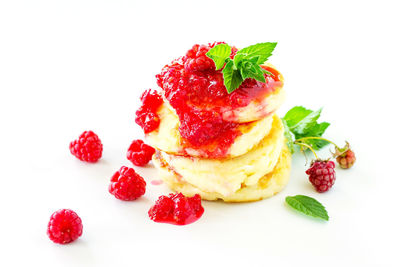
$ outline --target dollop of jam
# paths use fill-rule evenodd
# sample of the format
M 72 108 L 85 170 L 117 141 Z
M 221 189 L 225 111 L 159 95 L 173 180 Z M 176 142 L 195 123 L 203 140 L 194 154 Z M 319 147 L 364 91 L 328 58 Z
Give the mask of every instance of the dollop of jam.
M 208 44 L 209 45 L 195 45 L 182 57 L 165 66 L 160 74 L 156 75 L 157 81 L 164 97 L 174 109 L 179 118 L 180 123 L 179 132 L 183 139 L 183 146 L 197 150 L 206 151 L 208 158 L 219 158 L 224 157 L 235 140 L 242 133 L 237 129 L 239 124 L 232 120 L 228 121 L 223 118 L 222 113 L 238 108 L 247 106 L 252 101 L 260 101 L 267 95 L 275 90 L 275 82 L 279 80 L 279 73 L 272 68 L 264 66 L 262 67 L 274 75 L 265 74 L 266 82 L 264 83 L 249 78 L 244 81 L 239 88 L 229 95 L 224 84 L 222 70 L 216 70 L 214 62 L 206 56 L 207 52 L 218 43 Z M 151 114 L 143 117 L 142 121 L 151 121 L 148 131 L 158 127 L 157 119 Z M 235 56 L 237 49 L 233 46 L 231 58 Z
M 189 224 L 194 222 L 200 218 L 204 212 L 204 209 L 201 204 L 201 197 L 197 194 L 192 197 L 187 197 L 180 193 L 174 194 L 169 194 L 169 196 L 160 196 L 156 202 L 154 206 L 152 206 L 148 212 L 150 219 L 156 222 L 168 223 L 178 225 L 184 225 Z
M 160 122 L 157 112 L 158 107 L 162 105 L 163 101 L 162 97 L 157 93 L 159 92 L 149 89 L 144 91 L 141 97 L 142 106 L 136 111 L 136 115 L 135 122 L 142 128 L 145 133 L 148 133 L 158 129 Z

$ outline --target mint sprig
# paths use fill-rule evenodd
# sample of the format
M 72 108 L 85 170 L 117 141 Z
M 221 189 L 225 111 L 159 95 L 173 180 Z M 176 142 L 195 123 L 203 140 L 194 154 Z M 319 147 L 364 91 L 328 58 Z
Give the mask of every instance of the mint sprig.
M 324 206 L 319 202 L 313 198 L 303 195 L 298 195 L 294 196 L 289 196 L 285 199 L 287 204 L 296 210 L 306 215 L 322 219 L 327 221 L 329 220 L 329 216 Z
M 232 48 L 226 44 L 219 44 L 209 50 L 206 55 L 214 61 L 217 70 L 223 68 L 222 72 L 224 80 L 224 84 L 228 92 L 231 93 L 241 85 L 245 79 L 252 78 L 261 82 L 265 82 L 264 73 L 272 74 L 265 70 L 260 65 L 265 63 L 271 55 L 277 44 L 278 43 L 265 42 L 267 43 L 259 43 L 242 49 L 237 52 L 233 60 L 230 57 Z
M 227 58 L 229 58 L 231 52 L 231 48 L 229 45 L 225 44 L 221 44 L 217 45 L 211 49 L 210 49 L 206 55 L 214 61 L 217 70 L 221 69 L 224 65 L 226 61 Z
M 285 116 L 282 119 L 284 125 L 285 131 L 285 136 L 287 140 L 287 144 L 292 153 L 294 152 L 294 145 L 296 144 L 296 140 L 301 139 L 301 142 L 312 147 L 313 149 L 318 150 L 330 143 L 326 141 L 321 139 L 302 139 L 306 137 L 321 137 L 327 128 L 329 127 L 330 123 L 326 122 L 318 123 L 317 120 L 319 119 L 322 109 L 314 111 L 307 109 L 301 106 L 296 106 L 287 112 Z

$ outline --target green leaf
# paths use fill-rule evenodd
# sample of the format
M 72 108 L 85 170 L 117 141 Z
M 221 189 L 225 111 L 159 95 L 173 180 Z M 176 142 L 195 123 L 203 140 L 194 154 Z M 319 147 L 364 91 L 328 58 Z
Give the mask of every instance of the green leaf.
M 253 78 L 257 80 L 265 83 L 265 79 L 264 74 L 261 67 L 249 61 L 245 61 L 240 69 L 240 72 L 243 79 L 244 80 L 247 78 Z
M 216 70 L 222 69 L 226 61 L 229 57 L 231 52 L 231 48 L 229 45 L 225 44 L 218 44 L 209 50 L 206 54 L 207 56 L 213 60 L 216 66 Z
M 325 130 L 329 127 L 330 123 L 326 122 L 321 122 L 323 123 L 316 123 L 313 127 L 309 129 L 309 131 L 302 135 L 298 134 L 296 135 L 296 139 L 302 138 L 305 137 L 311 137 L 309 136 L 316 137 L 320 137 L 324 134 Z M 302 141 L 311 146 L 315 149 L 318 150 L 329 144 L 330 143 L 324 140 L 314 139 L 306 139 Z
M 217 70 L 222 69 L 224 79 L 224 83 L 228 93 L 231 93 L 238 88 L 245 79 L 252 78 L 264 83 L 266 82 L 264 74 L 267 73 L 270 75 L 272 74 L 261 68 L 260 64 L 263 64 L 271 55 L 277 43 L 259 43 L 242 49 L 237 52 L 233 60 L 231 58 L 230 60 L 231 48 L 228 44 L 219 44 L 209 50 L 206 54 L 208 57 L 214 61 Z
M 276 42 L 266 42 L 264 43 L 260 43 L 253 45 L 247 47 L 242 49 L 237 52 L 237 55 L 243 55 L 240 57 L 246 58 L 250 58 L 254 56 L 258 56 L 259 57 L 257 63 L 258 65 L 265 63 L 267 60 L 271 55 L 277 44 Z
M 300 134 L 302 135 L 308 132 L 314 125 L 315 127 L 316 122 L 320 116 L 322 109 L 323 108 L 321 108 L 316 111 L 311 112 L 300 121 L 294 125 L 288 127 L 296 134 Z
M 245 54 L 236 54 L 233 60 L 234 60 L 234 64 L 239 68 L 243 67 L 242 66 L 242 63 L 245 63 L 250 62 L 254 64 L 255 65 L 259 65 L 258 62 L 260 60 L 260 56 L 257 55 L 253 56 L 248 56 Z
M 321 109 L 314 111 L 305 108 L 301 106 L 296 106 L 287 112 L 283 119 L 294 136 L 296 140 L 301 138 L 308 137 L 321 137 L 330 124 L 326 122 L 318 123 L 317 122 L 321 112 Z M 313 149 L 318 150 L 330 143 L 323 140 L 311 139 L 302 140 L 303 143 L 310 145 Z
M 319 202 L 313 198 L 307 196 L 301 195 L 298 195 L 294 196 L 290 196 L 286 197 L 286 203 L 293 208 L 298 211 L 306 215 L 322 219 L 328 221 L 329 217 L 327 212 L 324 206 Z
M 242 54 L 236 54 L 233 60 L 234 60 L 234 64 L 237 68 L 241 68 L 241 65 L 244 60 L 244 59 L 246 55 Z
M 269 75 L 270 76 L 274 76 L 272 77 L 276 76 L 272 73 L 268 71 L 263 68 L 261 68 L 263 72 Z
M 282 120 L 284 128 L 284 135 L 286 139 L 287 143 L 287 145 L 289 149 L 292 154 L 294 153 L 294 142 L 293 135 L 288 126 L 286 121 L 283 118 Z
M 287 112 L 283 119 L 286 121 L 288 126 L 291 127 L 292 127 L 297 124 L 302 120 L 308 115 L 313 112 L 311 111 L 313 110 L 309 110 L 301 106 L 295 106 Z
M 228 59 L 226 64 L 223 70 L 222 71 L 224 80 L 224 84 L 229 94 L 231 93 L 239 87 L 243 81 L 243 79 L 240 73 L 240 71 L 234 68 L 234 64 L 233 60 L 229 59 Z

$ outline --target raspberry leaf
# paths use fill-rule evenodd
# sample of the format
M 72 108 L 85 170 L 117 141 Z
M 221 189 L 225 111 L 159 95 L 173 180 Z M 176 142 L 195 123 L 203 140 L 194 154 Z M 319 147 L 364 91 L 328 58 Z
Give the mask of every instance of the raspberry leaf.
M 282 120 L 286 126 L 285 131 L 290 133 L 294 136 L 295 140 L 306 137 L 321 137 L 330 124 L 327 122 L 318 123 L 317 121 L 320 116 L 322 109 L 315 111 L 310 110 L 305 108 L 301 106 L 296 106 L 287 112 L 285 116 L 282 119 Z M 318 150 L 330 143 L 326 142 L 328 141 L 317 139 L 306 139 L 302 141 L 302 142 L 311 146 L 312 148 Z M 286 133 L 286 137 L 289 141 L 288 133 Z M 290 144 L 288 144 L 288 145 L 290 149 Z
M 315 126 L 316 122 L 320 116 L 322 110 L 321 108 L 316 111 L 311 112 L 295 125 L 288 127 L 295 133 L 303 135 L 309 131 Z
M 216 66 L 216 70 L 222 69 L 226 61 L 229 57 L 231 52 L 231 47 L 227 44 L 218 44 L 209 50 L 206 54 L 207 56 L 213 60 Z
M 293 208 L 298 211 L 308 216 L 309 216 L 322 219 L 327 221 L 329 220 L 329 216 L 324 206 L 319 202 L 313 198 L 303 195 L 298 195 L 294 196 L 290 196 L 286 197 L 286 203 Z
M 229 59 L 228 59 L 227 63 L 222 71 L 224 80 L 224 84 L 229 94 L 235 90 L 240 86 L 243 81 L 243 79 L 240 72 L 234 65 L 234 64 L 233 60 Z
M 309 110 L 301 106 L 295 106 L 287 112 L 283 119 L 286 121 L 288 126 L 291 127 L 292 127 L 297 124 L 308 115 L 313 112 L 311 111 L 313 110 Z
M 288 126 L 286 121 L 284 120 L 282 120 L 284 127 L 284 135 L 286 139 L 287 143 L 287 145 L 289 149 L 292 154 L 294 153 L 294 140 L 293 135 Z
M 313 127 L 309 129 L 309 131 L 304 134 L 303 135 L 299 134 L 296 135 L 296 139 L 300 139 L 300 138 L 312 136 L 315 137 L 321 137 L 325 130 L 329 127 L 330 123 L 326 122 L 321 122 L 323 123 L 316 123 Z M 303 142 L 309 145 L 314 149 L 318 150 L 329 144 L 327 141 L 319 139 L 305 139 Z

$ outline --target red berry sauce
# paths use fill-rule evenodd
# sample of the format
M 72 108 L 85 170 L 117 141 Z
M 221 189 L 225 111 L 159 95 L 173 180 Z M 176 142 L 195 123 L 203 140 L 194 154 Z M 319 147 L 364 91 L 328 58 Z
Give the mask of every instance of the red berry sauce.
M 180 193 L 172 194 L 168 196 L 160 196 L 153 207 L 148 211 L 149 218 L 155 222 L 168 223 L 178 225 L 184 225 L 189 224 L 194 222 L 200 218 L 204 212 L 204 209 L 201 204 L 201 197 L 197 194 L 192 197 L 187 197 Z
M 141 97 L 142 105 L 136 112 L 136 116 L 135 121 L 144 131 L 146 133 L 152 132 L 158 128 L 160 123 L 160 120 L 156 112 L 158 108 L 163 102 L 162 98 L 156 91 L 149 89 L 143 93 Z
M 246 79 L 238 89 L 229 95 L 224 84 L 222 70 L 216 70 L 214 62 L 206 56 L 207 52 L 218 43 L 204 45 L 195 45 L 182 57 L 165 66 L 160 74 L 156 75 L 158 85 L 161 87 L 164 96 L 177 113 L 180 121 L 179 133 L 183 138 L 183 147 L 202 151 L 208 158 L 224 158 L 235 139 L 242 133 L 237 129 L 239 124 L 233 120 L 227 121 L 221 114 L 233 113 L 234 109 L 247 106 L 253 101 L 259 102 L 281 85 L 278 72 L 273 68 L 263 67 L 274 75 L 265 74 L 266 84 L 252 79 Z M 148 133 L 158 128 L 159 122 L 158 116 L 144 107 L 148 106 L 144 100 L 143 105 L 137 112 L 136 122 Z M 231 58 L 235 56 L 237 49 L 233 46 Z

